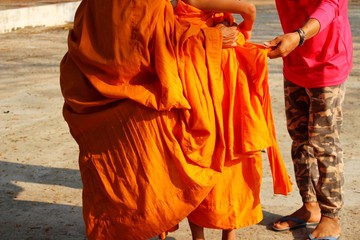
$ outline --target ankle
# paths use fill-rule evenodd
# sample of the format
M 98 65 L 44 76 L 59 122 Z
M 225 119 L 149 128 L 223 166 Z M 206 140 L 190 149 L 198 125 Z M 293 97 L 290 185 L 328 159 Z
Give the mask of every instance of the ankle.
M 340 218 L 338 217 L 331 217 L 323 215 L 321 217 L 321 222 L 328 223 L 326 224 L 331 224 L 333 227 L 340 228 Z
M 320 212 L 321 210 L 319 205 L 318 202 L 306 202 L 304 203 L 303 204 L 303 208 L 304 208 L 310 212 Z
M 310 202 L 308 203 L 304 203 L 303 207 L 302 207 L 304 211 L 310 215 L 310 217 L 315 217 L 320 219 L 321 215 L 321 210 L 318 203 L 316 202 Z
M 235 240 L 236 238 L 235 234 L 235 230 L 223 230 L 222 233 L 222 240 Z

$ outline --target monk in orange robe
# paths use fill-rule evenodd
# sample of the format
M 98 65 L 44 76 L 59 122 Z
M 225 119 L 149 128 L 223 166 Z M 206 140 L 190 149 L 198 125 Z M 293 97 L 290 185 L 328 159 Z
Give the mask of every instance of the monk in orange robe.
M 217 26 L 224 24 L 233 25 L 235 20 L 231 14 L 214 13 L 212 10 L 230 11 L 240 13 L 244 20 L 238 27 L 242 31 L 237 43 L 237 47 L 222 50 L 221 68 L 223 86 L 218 86 L 222 91 L 222 118 L 226 149 L 225 163 L 219 181 L 198 208 L 188 216 L 194 239 L 204 239 L 203 227 L 223 229 L 223 239 L 235 239 L 235 232 L 230 230 L 258 223 L 262 218 L 262 214 L 259 196 L 261 180 L 261 149 L 268 148 L 268 155 L 273 172 L 275 193 L 287 194 L 286 189 L 291 190 L 291 185 L 284 173 L 281 156 L 277 145 L 271 110 L 270 96 L 268 87 L 267 70 L 267 50 L 262 46 L 247 42 L 251 36 L 252 25 L 255 19 L 254 6 L 244 1 L 235 1 L 231 0 L 217 1 L 195 0 L 179 0 L 174 12 L 181 24 L 189 24 L 205 28 Z M 187 4 L 195 5 L 196 8 Z
M 233 49 L 223 49 L 221 31 L 216 28 L 181 20 L 168 0 L 136 1 L 119 0 L 105 1 L 83 0 L 75 15 L 74 28 L 69 32 L 68 49 L 60 65 L 60 83 L 64 101 L 63 113 L 72 135 L 79 145 L 79 163 L 83 186 L 83 212 L 87 237 L 91 239 L 146 239 L 166 231 L 187 217 L 199 226 L 232 229 L 256 223 L 262 218 L 259 196 L 261 177 L 261 149 L 268 148 L 273 176 L 275 193 L 287 194 L 291 189 L 291 184 L 276 145 L 267 86 L 266 52 L 262 48 L 244 43 Z M 231 216 L 230 221 L 222 220 L 216 218 L 224 215 Z M 206 214 L 207 209 L 211 209 L 211 214 Z M 231 206 L 236 202 L 242 205 Z M 223 212 L 231 208 L 231 212 Z

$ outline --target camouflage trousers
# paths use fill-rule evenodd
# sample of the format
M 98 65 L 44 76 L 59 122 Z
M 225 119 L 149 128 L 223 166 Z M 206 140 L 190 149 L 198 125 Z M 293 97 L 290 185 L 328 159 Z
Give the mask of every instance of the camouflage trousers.
M 339 135 L 343 117 L 342 114 L 342 105 L 345 93 L 345 84 L 330 87 L 318 88 L 304 88 L 285 80 L 284 85 L 286 115 L 288 132 L 292 140 L 291 152 L 297 185 L 299 189 L 303 202 L 318 202 L 323 215 L 331 217 L 337 217 L 343 205 L 344 167 L 343 156 L 343 151 L 340 145 Z

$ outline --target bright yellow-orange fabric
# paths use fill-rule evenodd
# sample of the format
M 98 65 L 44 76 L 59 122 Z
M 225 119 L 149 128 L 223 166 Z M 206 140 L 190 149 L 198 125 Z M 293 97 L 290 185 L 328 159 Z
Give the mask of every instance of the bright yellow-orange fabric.
M 253 45 L 245 46 L 238 50 L 222 50 L 220 32 L 216 29 L 192 24 L 178 19 L 169 1 L 126 1 L 122 0 L 104 1 L 86 0 L 81 2 L 75 17 L 74 29 L 70 31 L 68 42 L 69 50 L 62 60 L 60 82 L 64 100 L 64 117 L 74 138 L 79 146 L 79 163 L 83 185 L 83 211 L 88 239 L 146 239 L 169 229 L 186 217 L 200 211 L 207 201 L 213 199 L 217 201 L 223 192 L 217 192 L 215 185 L 231 186 L 223 189 L 225 194 L 243 197 L 240 202 L 249 204 L 233 211 L 237 214 L 253 213 L 254 219 L 246 223 L 241 219 L 235 226 L 247 225 L 259 220 L 261 209 L 258 201 L 261 178 L 261 158 L 259 150 L 274 145 L 273 132 L 268 127 L 272 122 L 270 105 L 267 94 L 267 72 L 265 51 Z M 276 158 L 279 193 L 287 194 L 289 190 L 289 180 L 280 160 Z M 216 222 L 217 228 L 226 222 Z M 240 181 L 236 184 L 229 175 Z M 232 204 L 224 198 L 224 205 Z M 252 66 L 247 63 L 256 59 Z M 252 55 L 245 58 L 242 54 Z M 255 97 L 252 92 L 260 96 Z
M 222 74 L 222 87 L 218 86 L 222 91 L 222 119 L 226 149 L 226 156 L 225 165 L 217 183 L 202 203 L 187 217 L 193 222 L 201 226 L 212 228 L 233 229 L 255 224 L 262 220 L 262 212 L 260 204 L 260 193 L 262 165 L 260 150 L 267 148 L 269 160 L 273 176 L 275 193 L 287 195 L 292 187 L 278 148 L 272 115 L 267 73 L 267 49 L 253 43 L 245 42 L 242 35 L 238 42 L 240 46 L 222 50 L 221 70 Z M 235 20 L 231 14 L 215 14 L 197 9 L 179 0 L 175 12 L 178 19 L 182 24 L 190 24 L 205 28 L 213 26 L 225 20 L 231 23 Z

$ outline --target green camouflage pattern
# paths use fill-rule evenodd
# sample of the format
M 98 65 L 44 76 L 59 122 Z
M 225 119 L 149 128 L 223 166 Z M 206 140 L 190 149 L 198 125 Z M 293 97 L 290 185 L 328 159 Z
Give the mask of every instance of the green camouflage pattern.
M 345 84 L 335 86 L 320 88 L 313 88 L 309 89 L 298 86 L 285 79 L 284 86 L 286 115 L 288 132 L 292 140 L 291 152 L 297 185 L 301 194 L 303 202 L 318 202 L 322 210 L 322 214 L 331 217 L 336 217 L 343 205 L 344 166 L 343 157 L 343 151 L 340 145 L 340 141 L 339 137 L 342 124 L 342 108 L 345 92 Z

